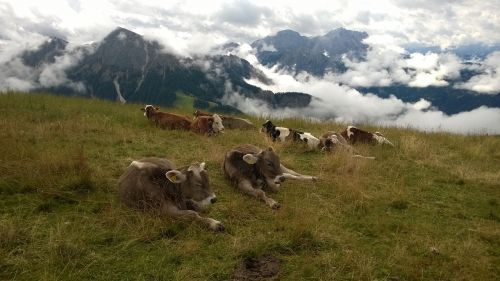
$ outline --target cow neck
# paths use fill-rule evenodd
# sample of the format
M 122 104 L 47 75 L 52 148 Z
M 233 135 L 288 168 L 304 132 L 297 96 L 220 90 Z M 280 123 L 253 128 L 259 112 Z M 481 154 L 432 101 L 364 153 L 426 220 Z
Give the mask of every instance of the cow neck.
M 255 175 L 255 179 L 256 181 L 260 180 L 262 183 L 262 187 L 268 186 L 264 176 L 261 172 L 259 168 L 254 163 L 253 168 L 253 175 Z

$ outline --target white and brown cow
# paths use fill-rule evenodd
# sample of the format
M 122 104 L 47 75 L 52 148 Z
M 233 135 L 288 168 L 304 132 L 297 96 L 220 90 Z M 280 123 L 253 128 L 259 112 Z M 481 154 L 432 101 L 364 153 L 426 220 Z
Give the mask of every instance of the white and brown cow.
M 373 133 L 362 130 L 353 126 L 348 126 L 341 134 L 349 143 L 354 144 L 358 143 L 381 144 L 386 144 L 391 146 L 395 146 L 379 132 L 375 132 Z
M 264 150 L 249 144 L 245 144 L 237 147 L 226 153 L 223 165 L 223 172 L 232 185 L 236 187 L 241 191 L 247 194 L 255 197 L 263 201 L 269 206 L 274 209 L 278 209 L 281 205 L 271 198 L 266 196 L 265 191 L 277 192 L 280 188 L 281 183 L 286 179 L 313 180 L 314 182 L 318 178 L 311 176 L 303 175 L 285 167 L 280 161 L 279 157 L 271 147 Z
M 119 187 L 119 197 L 127 206 L 142 210 L 155 210 L 160 212 L 161 214 L 171 216 L 176 218 L 199 221 L 215 231 L 223 231 L 224 227 L 221 222 L 211 218 L 201 216 L 198 212 L 216 201 L 216 196 L 212 191 L 209 184 L 208 174 L 205 168 L 205 163 L 195 163 L 189 166 L 177 169 L 168 159 L 151 157 L 131 162 L 119 179 L 118 183 Z
M 225 115 L 220 115 L 224 128 L 231 129 L 255 129 L 255 126 L 249 120 Z M 194 118 L 201 116 L 212 116 L 213 114 L 214 113 L 203 112 L 205 111 L 196 110 L 193 115 L 196 117 Z
M 351 154 L 353 158 L 375 159 L 375 157 L 369 157 L 360 155 L 356 153 L 354 149 L 340 133 L 329 131 L 322 135 L 320 139 L 320 143 L 319 148 L 324 152 L 345 151 Z
M 299 131 L 294 129 L 283 127 L 278 127 L 273 124 L 270 120 L 266 120 L 266 122 L 262 124 L 261 132 L 265 133 L 274 141 L 278 140 L 283 142 L 284 141 L 290 139 L 294 141 L 305 143 L 309 149 L 313 149 L 317 148 L 320 144 L 320 140 L 316 137 L 311 134 L 311 133 Z
M 154 122 L 156 126 L 171 129 L 190 130 L 191 124 L 191 120 L 185 116 L 172 113 L 163 112 L 159 111 L 159 107 L 156 107 L 152 105 L 147 105 L 143 108 L 141 108 L 148 120 Z
M 218 114 L 214 114 L 211 116 L 200 116 L 195 118 L 191 125 L 191 131 L 195 132 L 196 133 L 210 136 L 213 135 L 223 132 L 224 128 L 223 123 L 222 125 L 222 120 Z

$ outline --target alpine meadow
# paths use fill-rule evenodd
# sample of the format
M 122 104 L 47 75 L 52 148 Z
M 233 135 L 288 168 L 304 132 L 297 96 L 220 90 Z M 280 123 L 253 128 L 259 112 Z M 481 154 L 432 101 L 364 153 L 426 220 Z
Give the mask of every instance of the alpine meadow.
M 52 95 L 48 93 L 9 93 L 0 95 L 0 280 L 13 280 L 500 280 L 500 135 L 462 135 L 440 132 L 424 132 L 402 127 L 377 127 L 368 124 L 359 126 L 370 131 L 381 131 L 396 147 L 356 144 L 356 152 L 376 159 L 353 158 L 349 153 L 312 151 L 296 143 L 273 142 L 257 131 L 267 117 L 244 116 L 256 125 L 256 130 L 225 130 L 225 134 L 209 137 L 186 131 L 160 129 L 148 121 L 140 110 L 145 104 L 131 103 L 121 104 L 109 101 Z M 167 158 L 180 167 L 197 161 L 206 163 L 211 186 L 219 200 L 203 213 L 224 223 L 225 232 L 213 232 L 199 223 L 172 219 L 153 212 L 143 212 L 128 208 L 117 198 L 117 180 L 131 161 L 148 156 Z M 226 152 L 245 142 L 262 148 L 273 147 L 287 167 L 304 174 L 319 177 L 317 182 L 286 180 L 278 193 L 268 194 L 282 204 L 280 210 L 273 210 L 258 200 L 240 192 L 225 179 L 221 166 Z M 298 119 L 272 119 L 276 124 L 309 132 L 317 136 L 327 131 L 342 131 L 346 124 Z M 193 100 L 180 97 L 173 106 L 162 110 L 191 116 L 194 111 Z

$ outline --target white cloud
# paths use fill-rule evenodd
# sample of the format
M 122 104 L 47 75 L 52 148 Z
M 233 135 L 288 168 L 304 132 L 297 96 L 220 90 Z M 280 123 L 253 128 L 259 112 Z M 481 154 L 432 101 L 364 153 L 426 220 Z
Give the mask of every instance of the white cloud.
M 55 57 L 54 63 L 46 63 L 34 68 L 25 65 L 17 52 L 10 53 L 10 56 L 2 56 L 3 61 L 0 62 L 0 91 L 28 91 L 43 88 L 62 86 L 67 86 L 78 92 L 82 92 L 86 90 L 83 84 L 77 81 L 72 81 L 67 78 L 66 71 L 77 63 L 83 56 L 84 52 L 89 53 L 95 51 L 91 45 L 84 48 L 73 46 L 68 46 L 67 51 L 63 55 Z
M 281 30 L 289 28 L 308 35 L 319 35 L 341 26 L 351 29 L 365 31 L 374 36 L 390 36 L 398 43 L 417 42 L 439 45 L 443 47 L 469 42 L 481 41 L 487 43 L 500 42 L 500 34 L 498 30 L 500 19 L 496 14 L 500 7 L 500 2 L 495 0 L 441 1 L 395 1 L 385 0 L 375 1 L 358 0 L 348 1 L 342 0 L 332 1 L 320 0 L 300 1 L 236 0 L 219 0 L 207 1 L 185 0 L 114 1 L 110 0 L 66 0 L 39 1 L 17 0 L 0 3 L 0 34 L 13 39 L 13 33 L 35 33 L 52 36 L 57 35 L 77 44 L 92 41 L 98 41 L 117 26 L 122 26 L 143 34 L 149 34 L 150 29 L 168 30 L 174 35 L 170 37 L 182 41 L 188 35 L 196 37 L 196 33 L 209 34 L 212 38 L 250 42 Z M 176 46 L 177 40 L 165 42 Z
M 296 109 L 292 108 L 274 109 L 259 101 L 244 97 L 236 93 L 227 94 L 224 101 L 237 107 L 248 114 L 269 116 L 274 118 L 299 117 L 322 120 L 328 119 L 346 123 L 367 123 L 384 126 L 392 126 L 411 127 L 423 130 L 479 134 L 487 133 L 492 134 L 500 134 L 500 109 L 483 107 L 453 115 L 447 115 L 433 108 L 429 101 L 422 99 L 415 103 L 407 103 L 393 96 L 387 99 L 381 98 L 372 94 L 363 94 L 346 85 L 339 85 L 333 78 L 320 79 L 302 74 L 295 77 L 258 65 L 260 69 L 276 83 L 269 87 L 251 79 L 247 82 L 276 92 L 306 92 L 311 94 L 314 98 L 308 107 Z M 248 56 L 252 56 L 251 52 Z
M 353 87 L 389 86 L 393 84 L 403 84 L 412 87 L 445 86 L 449 84 L 446 80 L 454 79 L 459 77 L 462 64 L 459 58 L 455 55 L 447 53 L 435 54 L 437 53 L 428 53 L 426 54 L 414 53 L 407 55 L 403 53 L 403 49 L 390 45 L 384 45 L 372 44 L 367 53 L 366 59 L 361 61 L 344 58 L 344 62 L 347 68 L 346 72 L 339 74 L 330 73 L 330 79 L 339 83 L 343 83 Z
M 471 79 L 462 84 L 457 85 L 458 88 L 468 89 L 479 93 L 488 94 L 500 94 L 500 52 L 494 52 L 488 56 L 482 64 L 478 67 L 475 68 L 483 73 L 472 77 Z

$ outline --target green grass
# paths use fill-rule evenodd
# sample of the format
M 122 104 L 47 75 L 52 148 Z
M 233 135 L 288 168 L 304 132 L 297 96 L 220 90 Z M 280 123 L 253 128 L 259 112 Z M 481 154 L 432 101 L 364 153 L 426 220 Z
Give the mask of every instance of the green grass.
M 500 280 L 500 136 L 462 136 L 443 133 L 424 133 L 402 128 L 365 128 L 382 131 L 397 147 L 356 146 L 360 154 L 377 157 L 374 161 L 355 159 L 341 153 L 327 155 L 290 144 L 272 143 L 256 131 L 228 131 L 222 136 L 209 138 L 188 132 L 161 130 L 149 124 L 136 104 L 122 105 L 105 101 L 59 97 L 48 95 L 9 94 L 0 96 L 0 280 L 229 280 L 240 261 L 246 257 L 273 255 L 281 261 L 280 280 Z M 116 196 L 117 179 L 131 160 L 146 156 L 167 157 L 179 166 L 195 161 L 206 161 L 212 187 L 220 199 L 205 214 L 224 222 L 227 233 L 213 233 L 199 225 L 131 210 L 121 205 Z M 251 143 L 263 147 L 273 145 L 286 165 L 302 173 L 319 176 L 321 180 L 316 183 L 287 181 L 280 192 L 270 196 L 282 204 L 282 209 L 276 211 L 234 189 L 224 179 L 221 168 L 224 152 L 241 143 Z M 344 126 L 333 123 L 314 123 L 290 119 L 278 123 L 319 135 L 328 130 L 340 131 Z M 189 104 L 181 109 L 162 109 L 191 115 Z M 249 118 L 257 125 L 264 120 Z

